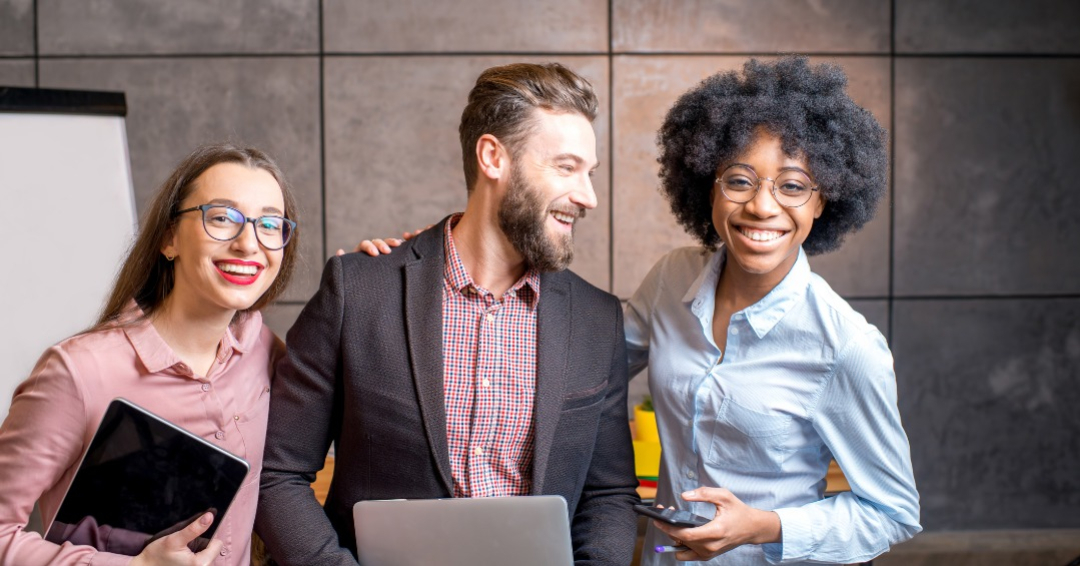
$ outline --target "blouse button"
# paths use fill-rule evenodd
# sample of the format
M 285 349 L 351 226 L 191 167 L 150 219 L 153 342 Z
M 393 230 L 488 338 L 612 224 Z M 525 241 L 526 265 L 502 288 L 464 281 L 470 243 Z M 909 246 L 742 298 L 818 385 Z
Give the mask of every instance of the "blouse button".
M 240 415 L 234 415 L 234 420 L 238 421 L 240 419 Z
M 202 391 L 206 392 L 210 391 L 211 386 L 207 383 L 203 383 L 201 387 Z
M 225 438 L 225 434 L 224 431 L 217 431 L 215 434 L 215 438 L 219 440 L 223 440 Z
M 223 547 L 220 552 L 219 551 L 220 556 L 227 556 L 229 553 L 229 549 Z
M 737 336 L 739 333 L 739 329 L 737 328 L 732 328 L 731 330 L 731 334 Z

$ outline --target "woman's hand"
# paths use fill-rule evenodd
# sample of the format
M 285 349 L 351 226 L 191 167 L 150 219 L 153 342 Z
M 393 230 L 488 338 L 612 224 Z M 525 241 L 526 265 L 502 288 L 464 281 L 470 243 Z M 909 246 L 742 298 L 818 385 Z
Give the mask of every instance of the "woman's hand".
M 129 566 L 210 566 L 218 556 L 223 544 L 220 540 L 212 539 L 205 549 L 197 553 L 192 552 L 187 545 L 198 537 L 208 529 L 214 520 L 213 514 L 208 512 L 181 530 L 156 540 L 151 543 L 137 556 L 132 559 Z
M 368 240 L 364 240 L 358 244 L 352 251 L 354 253 L 366 253 L 373 257 L 379 256 L 381 254 L 391 254 L 391 249 L 399 246 L 406 241 L 411 239 L 427 229 L 431 228 L 431 224 L 425 228 L 419 229 L 412 232 L 405 232 L 402 239 L 392 238 Z M 346 253 L 343 249 L 338 249 L 335 255 L 340 256 Z
M 681 528 L 653 520 L 654 525 L 673 539 L 675 545 L 683 545 L 690 549 L 676 553 L 675 558 L 684 561 L 703 561 L 708 560 L 744 544 L 760 544 L 781 541 L 781 526 L 779 516 L 774 512 L 755 509 L 746 505 L 725 488 L 700 487 L 694 490 L 682 493 L 682 498 L 686 501 L 710 502 L 716 506 L 716 514 L 712 521 L 702 526 L 694 528 Z

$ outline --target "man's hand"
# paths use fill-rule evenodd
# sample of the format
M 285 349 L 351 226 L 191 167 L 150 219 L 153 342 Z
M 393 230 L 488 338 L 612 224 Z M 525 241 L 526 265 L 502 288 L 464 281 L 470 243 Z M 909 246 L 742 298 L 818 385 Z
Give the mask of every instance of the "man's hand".
M 151 543 L 137 556 L 132 559 L 129 566 L 210 566 L 218 556 L 223 544 L 220 540 L 216 539 L 211 540 L 207 547 L 198 553 L 193 553 L 188 547 L 188 543 L 196 539 L 208 529 L 214 520 L 213 514 L 208 512 L 181 530 L 156 540 Z
M 712 521 L 702 526 L 694 528 L 681 528 L 654 520 L 654 525 L 673 539 L 675 545 L 683 545 L 690 549 L 676 553 L 675 558 L 684 561 L 702 561 L 709 560 L 743 544 L 760 544 L 781 541 L 781 526 L 779 516 L 774 512 L 755 509 L 746 505 L 725 488 L 700 487 L 694 490 L 682 493 L 684 501 L 699 501 L 713 503 L 716 507 L 716 514 Z
M 383 254 L 391 254 L 391 249 L 399 246 L 406 241 L 411 239 L 427 229 L 431 228 L 431 224 L 425 228 L 403 233 L 403 239 L 392 238 L 368 240 L 364 240 L 355 246 L 352 253 L 366 253 L 373 257 Z M 338 249 L 335 255 L 340 256 L 346 253 L 343 249 Z

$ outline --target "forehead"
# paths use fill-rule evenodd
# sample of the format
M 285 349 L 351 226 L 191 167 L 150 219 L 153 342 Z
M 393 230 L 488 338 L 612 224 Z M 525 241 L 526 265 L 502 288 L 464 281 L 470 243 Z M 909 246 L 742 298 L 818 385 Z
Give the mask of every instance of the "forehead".
M 217 200 L 226 200 L 236 202 L 240 207 L 260 210 L 264 208 L 274 208 L 284 211 L 284 198 L 277 180 L 266 170 L 237 163 L 219 163 L 204 171 L 196 180 L 192 192 L 185 200 L 185 204 L 197 205 Z
M 586 117 L 576 113 L 557 113 L 539 109 L 534 112 L 532 132 L 527 141 L 526 146 L 528 150 L 536 153 L 542 157 L 551 157 L 567 154 L 579 157 L 591 166 L 597 164 L 596 145 L 596 137 L 592 124 Z
M 800 151 L 790 155 L 784 151 L 782 138 L 766 130 L 757 129 L 751 138 L 749 143 L 738 152 L 732 159 L 719 165 L 719 169 L 724 169 L 734 163 L 743 163 L 751 166 L 760 173 L 763 170 L 773 170 L 783 168 L 797 167 L 809 172 L 809 166 L 804 154 Z

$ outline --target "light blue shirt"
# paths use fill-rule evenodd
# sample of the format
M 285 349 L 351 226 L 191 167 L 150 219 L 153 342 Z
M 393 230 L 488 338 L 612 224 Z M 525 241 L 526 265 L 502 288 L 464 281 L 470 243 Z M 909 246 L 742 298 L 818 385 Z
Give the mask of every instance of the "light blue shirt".
M 702 248 L 681 248 L 659 260 L 626 307 L 626 335 L 631 376 L 647 367 L 663 452 L 656 503 L 676 506 L 711 519 L 716 513 L 714 504 L 683 502 L 678 494 L 700 486 L 725 487 L 750 507 L 778 512 L 782 526 L 782 543 L 741 546 L 706 563 L 712 565 L 745 565 L 820 563 L 850 564 L 870 559 L 920 532 L 918 495 L 913 478 L 908 441 L 900 420 L 892 356 L 883 336 L 811 270 L 803 251 L 783 281 L 761 300 L 731 317 L 724 355 L 713 340 L 712 323 L 716 288 L 725 256 L 724 250 L 703 253 Z M 678 565 L 672 554 L 656 555 L 652 546 L 671 543 L 669 538 L 649 524 L 642 565 Z M 826 471 L 835 457 L 853 490 L 825 499 Z

